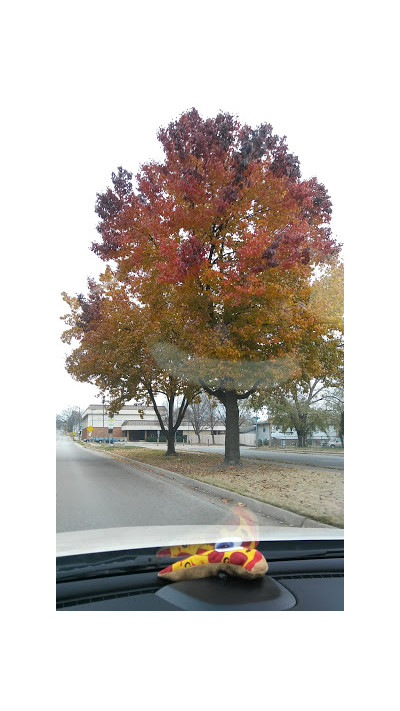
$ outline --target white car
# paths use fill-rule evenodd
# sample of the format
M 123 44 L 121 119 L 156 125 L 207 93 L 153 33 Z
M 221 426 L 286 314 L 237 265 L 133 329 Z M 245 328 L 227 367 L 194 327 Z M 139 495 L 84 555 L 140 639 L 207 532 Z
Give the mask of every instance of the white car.
M 328 447 L 334 448 L 335 447 L 343 447 L 342 443 L 340 439 L 341 438 L 333 438 L 328 441 L 323 443 L 323 446 Z

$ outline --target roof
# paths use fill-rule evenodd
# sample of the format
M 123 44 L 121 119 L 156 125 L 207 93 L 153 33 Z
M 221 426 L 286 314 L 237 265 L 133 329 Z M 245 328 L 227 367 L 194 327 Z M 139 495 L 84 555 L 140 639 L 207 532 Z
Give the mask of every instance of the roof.
M 149 405 L 144 406 L 139 404 L 127 404 L 122 406 L 119 411 L 128 410 L 153 410 L 153 406 Z M 103 404 L 90 404 L 86 409 L 98 409 L 103 410 Z M 160 410 L 166 410 L 165 406 L 160 405 L 158 408 Z M 104 405 L 104 409 L 108 410 L 110 405 L 106 403 Z
M 157 419 L 153 418 L 154 419 L 142 419 L 126 420 L 120 425 L 121 429 L 131 429 L 150 430 L 154 429 L 159 431 L 161 429 L 160 425 Z

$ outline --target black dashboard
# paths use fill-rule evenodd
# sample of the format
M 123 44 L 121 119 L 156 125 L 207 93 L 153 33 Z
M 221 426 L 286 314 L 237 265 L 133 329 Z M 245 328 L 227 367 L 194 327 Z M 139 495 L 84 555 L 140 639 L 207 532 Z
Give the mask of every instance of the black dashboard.
M 146 549 L 64 557 L 57 560 L 57 611 L 94 611 L 98 610 L 147 611 L 185 610 L 190 611 L 306 611 L 344 611 L 344 560 L 343 541 L 315 541 L 267 542 L 258 544 L 258 548 L 268 560 L 269 568 L 265 577 L 251 582 L 223 574 L 217 577 L 176 582 L 169 582 L 158 578 L 157 571 L 172 561 L 156 561 L 156 549 Z

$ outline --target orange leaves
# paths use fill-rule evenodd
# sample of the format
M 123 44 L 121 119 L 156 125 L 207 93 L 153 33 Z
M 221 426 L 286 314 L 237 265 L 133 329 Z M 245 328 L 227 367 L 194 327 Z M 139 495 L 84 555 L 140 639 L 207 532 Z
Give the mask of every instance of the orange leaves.
M 337 309 L 330 306 L 340 298 L 339 285 L 323 280 L 311 285 L 315 267 L 337 258 L 338 246 L 331 238 L 329 227 L 331 204 L 327 191 L 316 179 L 302 180 L 297 158 L 289 152 L 284 138 L 274 135 L 268 123 L 257 127 L 241 126 L 235 117 L 221 113 L 211 119 L 203 119 L 194 108 L 157 133 L 165 152 L 165 161 L 142 166 L 137 176 L 137 190 L 132 189 L 129 173 L 120 169 L 118 176 L 113 176 L 113 190 L 98 196 L 99 231 L 102 242 L 94 248 L 105 259 L 115 260 L 115 284 L 107 283 L 107 303 L 101 304 L 104 321 L 98 329 L 112 343 L 121 360 L 126 361 L 125 349 L 133 361 L 148 367 L 143 355 L 154 341 L 177 345 L 189 353 L 224 363 L 247 360 L 262 361 L 296 351 L 299 343 L 314 333 L 327 333 L 339 324 Z M 81 307 L 85 318 L 94 323 L 97 302 L 93 295 L 93 304 L 70 304 L 76 316 Z M 121 324 L 121 313 L 128 322 L 134 311 L 132 304 L 140 304 L 131 328 L 135 334 L 136 342 L 130 340 Z M 217 367 L 218 378 L 224 371 Z
M 309 310 L 324 330 L 331 329 L 338 331 L 343 331 L 344 291 L 344 271 L 343 264 L 333 264 L 327 267 L 317 280 L 313 283 L 311 291 L 309 306 Z

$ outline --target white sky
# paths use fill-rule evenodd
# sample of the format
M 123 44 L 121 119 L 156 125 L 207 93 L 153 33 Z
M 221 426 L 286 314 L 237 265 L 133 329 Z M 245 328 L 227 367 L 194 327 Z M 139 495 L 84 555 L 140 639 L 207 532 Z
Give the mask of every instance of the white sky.
M 350 38 L 355 26 L 355 14 L 346 9 L 347 26 L 343 24 L 344 13 L 320 13 L 321 3 L 203 3 L 196 8 L 189 3 L 173 2 L 154 8 L 154 2 L 133 9 L 130 3 L 116 3 L 110 15 L 108 5 L 96 4 L 96 12 L 86 11 L 58 16 L 59 28 L 52 41 L 57 57 L 57 71 L 51 74 L 55 105 L 50 118 L 59 125 L 50 128 L 57 173 L 59 215 L 54 231 L 57 313 L 66 312 L 59 291 L 74 293 L 85 290 L 87 275 L 97 275 L 104 265 L 88 248 L 96 235 L 95 195 L 110 184 L 112 171 L 120 165 L 136 173 L 141 163 L 162 156 L 156 131 L 194 105 L 203 116 L 214 116 L 220 109 L 237 114 L 241 121 L 254 126 L 268 120 L 279 135 L 286 134 L 290 150 L 299 156 L 303 177 L 316 175 L 327 187 L 334 204 L 333 232 L 341 242 L 345 236 L 346 225 L 342 215 L 344 153 L 341 144 L 342 135 L 351 125 L 351 113 L 343 117 L 343 108 L 352 104 L 354 90 L 349 81 L 349 72 L 356 83 L 359 66 L 353 62 Z M 98 391 L 91 386 L 75 382 L 64 370 L 64 355 L 68 348 L 62 344 L 57 347 L 56 411 L 76 404 L 85 407 Z
M 91 386 L 75 382 L 64 370 L 64 357 L 69 348 L 58 340 L 65 325 L 58 318 L 67 311 L 59 294 L 85 291 L 87 275 L 97 276 L 105 266 L 89 249 L 96 236 L 95 195 L 111 183 L 111 174 L 120 164 L 135 174 L 142 163 L 162 156 L 155 132 L 194 105 L 203 117 L 216 115 L 219 110 L 231 112 L 254 127 L 267 120 L 278 135 L 286 135 L 289 149 L 299 157 L 303 177 L 315 176 L 326 185 L 333 202 L 333 234 L 350 248 L 355 227 L 363 224 L 357 201 L 365 188 L 369 156 L 380 159 L 379 149 L 366 145 L 377 107 L 387 95 L 393 79 L 381 66 L 394 61 L 395 36 L 388 3 L 255 2 L 209 1 L 198 4 L 176 0 L 168 3 L 152 2 L 71 2 L 64 6 L 46 2 L 24 6 L 23 21 L 16 11 L 10 23 L 20 42 L 12 53 L 15 72 L 10 80 L 11 98 L 10 127 L 18 137 L 6 181 L 24 191 L 24 201 L 16 200 L 13 214 L 25 219 L 24 267 L 40 302 L 29 318 L 30 299 L 23 304 L 25 331 L 32 327 L 32 334 L 25 339 L 20 368 L 24 369 L 27 354 L 37 358 L 45 380 L 54 365 L 51 390 L 56 412 L 73 405 L 85 408 L 98 392 Z M 50 338 L 50 350 L 31 349 L 37 337 L 37 315 L 45 315 L 45 335 Z M 39 226 L 34 238 L 30 237 L 33 220 Z M 34 160 L 25 168 L 26 150 Z M 14 221 L 8 236 L 13 240 Z

